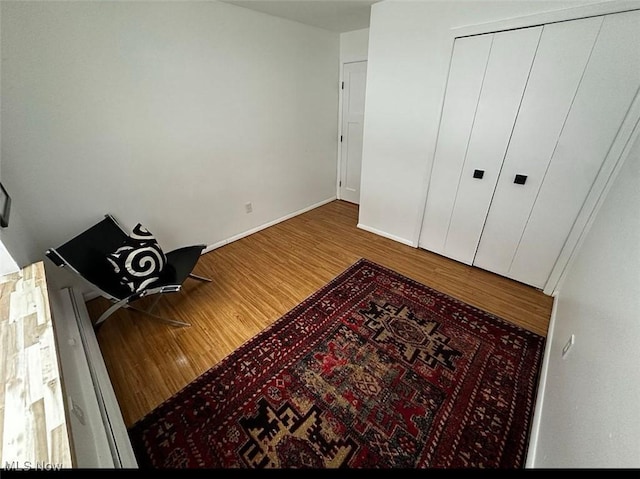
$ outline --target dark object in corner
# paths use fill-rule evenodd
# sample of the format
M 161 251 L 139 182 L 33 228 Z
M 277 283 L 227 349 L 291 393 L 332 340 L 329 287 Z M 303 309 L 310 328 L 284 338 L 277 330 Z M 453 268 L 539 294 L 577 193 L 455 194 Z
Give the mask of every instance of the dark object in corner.
M 3 185 L 0 183 L 0 227 L 6 227 L 8 226 L 10 210 L 11 206 L 11 198 Z
M 117 274 L 109 259 L 115 251 L 131 249 L 131 241 L 140 238 L 135 231 L 130 234 L 123 229 L 110 214 L 106 214 L 105 218 L 59 247 L 48 249 L 45 254 L 57 267 L 65 267 L 88 283 L 104 297 L 113 303 L 98 319 L 93 326 L 98 327 L 112 314 L 120 308 L 132 309 L 152 317 L 177 326 L 189 326 L 188 323 L 165 318 L 151 312 L 163 293 L 178 292 L 187 278 L 208 282 L 212 280 L 191 273 L 206 245 L 196 245 L 179 248 L 169 252 L 164 257 L 161 268 L 154 271 L 154 280 L 132 286 L 131 283 L 122 280 L 122 275 Z M 133 254 L 127 268 L 136 269 L 135 262 L 144 269 L 149 265 L 149 257 L 140 257 L 138 253 L 145 253 L 149 248 L 150 234 L 145 232 L 146 242 Z M 137 300 L 150 295 L 159 295 L 149 308 L 141 309 L 133 305 Z

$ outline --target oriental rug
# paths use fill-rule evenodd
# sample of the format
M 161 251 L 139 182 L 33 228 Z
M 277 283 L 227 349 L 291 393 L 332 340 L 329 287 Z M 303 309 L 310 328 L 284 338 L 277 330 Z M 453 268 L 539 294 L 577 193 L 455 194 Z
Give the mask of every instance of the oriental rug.
M 363 258 L 132 426 L 128 431 L 141 468 L 469 468 L 518 469 L 525 464 L 544 343 L 544 338 Z

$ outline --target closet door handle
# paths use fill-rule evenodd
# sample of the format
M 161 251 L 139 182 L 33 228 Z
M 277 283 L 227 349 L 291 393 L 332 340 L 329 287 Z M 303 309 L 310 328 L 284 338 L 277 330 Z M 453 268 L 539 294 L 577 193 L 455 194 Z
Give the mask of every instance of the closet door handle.
M 526 175 L 522 175 L 516 174 L 514 179 L 514 183 L 517 184 L 523 185 L 526 183 L 527 177 Z
M 484 175 L 484 170 L 475 169 L 473 174 L 473 178 L 482 179 Z

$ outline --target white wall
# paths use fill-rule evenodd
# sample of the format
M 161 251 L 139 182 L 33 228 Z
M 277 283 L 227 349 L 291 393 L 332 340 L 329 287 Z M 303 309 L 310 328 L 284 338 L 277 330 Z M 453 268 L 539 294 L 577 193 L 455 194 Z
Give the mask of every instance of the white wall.
M 10 210 L 9 221 L 10 227 L 0 228 L 0 276 L 14 272 L 19 269 L 16 259 L 17 257 L 23 267 L 28 263 L 28 250 L 33 249 L 33 245 L 30 244 L 30 235 L 25 234 L 23 223 L 15 205 Z M 0 90 L 2 83 L 2 64 L 5 62 L 0 62 Z M 1 23 L 2 11 L 0 7 L 0 37 L 2 30 Z M 2 103 L 2 95 L 0 95 L 0 112 Z M 0 182 L 6 183 L 0 174 Z M 8 191 L 9 195 L 13 197 L 13 191 Z M 2 118 L 0 114 L 0 132 L 1 128 Z M 2 138 L 0 134 L 0 143 Z M 13 251 L 13 254 L 9 251 Z
M 368 54 L 369 28 L 342 33 L 340 35 L 340 60 L 341 64 L 351 62 L 367 60 Z
M 568 271 L 560 286 L 547 356 L 548 365 L 533 464 L 536 468 L 575 467 L 600 468 L 640 468 L 640 217 L 638 213 L 640 202 L 640 137 L 615 180 Z M 562 350 L 572 333 L 576 341 L 563 360 Z
M 2 268 L 6 274 L 17 267 L 22 268 L 34 262 L 33 255 L 38 251 L 36 241 L 37 233 L 32 231 L 26 223 L 17 205 L 13 204 L 13 199 L 7 228 L 0 228 L 0 241 L 9 256 L 4 258 Z M 11 196 L 13 197 L 13 191 L 8 191 Z M 4 185 L 4 179 L 2 181 Z
M 385 1 L 372 5 L 369 41 L 368 78 L 366 97 L 360 214 L 359 223 L 363 226 L 417 247 L 432 158 L 435 148 L 440 113 L 452 44 L 450 34 L 452 28 L 495 21 L 594 2 L 542 1 L 449 1 Z
M 339 60 L 339 34 L 222 3 L 212 2 L 2 2 L 2 176 L 36 241 L 28 252 L 30 261 L 42 258 L 45 248 L 57 246 L 110 212 L 129 228 L 140 220 L 157 236 L 165 249 L 196 243 L 215 245 L 281 218 L 335 197 Z M 245 214 L 245 202 L 253 202 L 253 213 Z
M 0 276 L 16 272 L 20 269 L 14 259 L 8 251 L 2 241 L 0 241 Z

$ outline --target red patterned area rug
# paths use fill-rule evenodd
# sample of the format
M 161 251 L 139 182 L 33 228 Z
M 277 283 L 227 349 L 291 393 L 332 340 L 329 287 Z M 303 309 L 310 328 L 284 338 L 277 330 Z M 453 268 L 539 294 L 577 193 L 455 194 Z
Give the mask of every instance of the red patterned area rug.
M 141 468 L 475 468 L 511 469 L 524 467 L 545 338 L 461 302 L 362 258 L 339 276 L 132 426 L 129 432 Z

